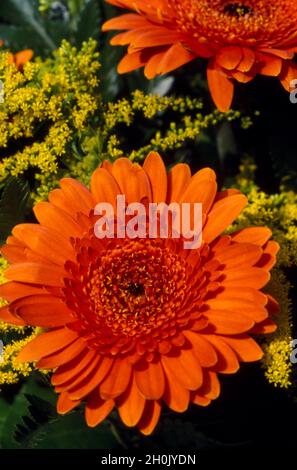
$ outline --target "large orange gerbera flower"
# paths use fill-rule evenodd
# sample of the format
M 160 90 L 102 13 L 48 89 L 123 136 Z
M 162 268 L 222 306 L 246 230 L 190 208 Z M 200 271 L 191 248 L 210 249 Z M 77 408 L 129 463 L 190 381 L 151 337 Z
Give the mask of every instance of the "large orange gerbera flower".
M 221 393 L 217 373 L 231 374 L 238 370 L 240 361 L 247 362 L 259 360 L 262 356 L 262 350 L 250 335 L 274 331 L 275 327 L 269 316 L 270 307 L 275 307 L 275 301 L 260 291 L 269 279 L 269 271 L 274 263 L 278 245 L 269 239 L 271 234 L 268 228 L 248 228 L 228 236 L 220 235 L 246 205 L 246 197 L 234 189 L 217 193 L 215 172 L 206 168 L 191 176 L 188 165 L 178 164 L 167 174 L 162 160 L 158 154 L 150 153 L 142 167 L 122 157 L 113 164 L 106 162 L 92 175 L 90 191 L 74 179 L 61 179 L 61 188 L 50 192 L 49 202 L 39 202 L 33 210 L 40 224 L 22 224 L 15 227 L 1 253 L 12 263 L 4 275 L 10 281 L 0 287 L 0 295 L 11 303 L 0 312 L 1 320 L 19 325 L 41 326 L 46 330 L 25 346 L 18 357 L 18 361 L 37 361 L 37 368 L 56 369 L 51 380 L 59 394 L 58 412 L 64 414 L 84 401 L 88 426 L 98 425 L 116 405 L 124 424 L 137 427 L 145 434 L 151 433 L 158 422 L 162 401 L 177 412 L 184 412 L 191 402 L 205 407 Z M 94 236 L 93 208 L 101 201 L 115 205 L 117 194 L 124 194 L 127 202 L 200 202 L 203 206 L 203 243 L 199 249 L 185 250 L 179 239 L 99 239 Z
M 216 104 L 221 111 L 227 111 L 231 106 L 234 90 L 234 80 L 245 83 L 250 81 L 258 74 L 278 77 L 286 90 L 290 90 L 290 82 L 297 77 L 297 67 L 292 60 L 297 50 L 297 0 L 243 0 L 236 2 L 226 0 L 105 0 L 118 7 L 136 11 L 131 14 L 126 14 L 106 22 L 103 27 L 104 31 L 115 29 L 129 30 L 116 36 L 110 41 L 114 45 L 129 45 L 128 53 L 119 65 L 119 72 L 124 73 L 145 66 L 145 76 L 150 79 L 159 74 L 165 74 L 199 57 L 209 59 L 207 75 L 210 91 Z

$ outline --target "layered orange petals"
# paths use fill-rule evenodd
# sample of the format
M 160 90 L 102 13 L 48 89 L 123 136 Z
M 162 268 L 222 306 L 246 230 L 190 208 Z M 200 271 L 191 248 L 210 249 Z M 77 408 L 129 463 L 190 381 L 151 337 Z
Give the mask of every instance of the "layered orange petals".
M 44 333 L 38 336 L 30 342 L 22 349 L 17 358 L 18 362 L 22 362 L 35 361 L 40 359 L 62 349 L 67 347 L 71 343 L 77 340 L 77 334 L 74 332 L 65 328 L 61 328 L 59 329 L 54 329 L 48 332 Z
M 197 58 L 210 59 L 207 74 L 210 92 L 217 107 L 224 112 L 230 108 L 233 98 L 235 81 L 246 83 L 252 80 L 257 74 L 278 77 L 285 89 L 289 90 L 293 79 L 297 79 L 297 68 L 293 61 L 297 49 L 296 4 L 295 0 L 282 0 L 272 7 L 269 0 L 260 3 L 255 0 L 250 0 L 248 8 L 238 5 L 237 9 L 232 8 L 235 4 L 229 5 L 223 0 L 202 1 L 180 0 L 158 0 L 148 3 L 132 0 L 121 2 L 113 0 L 105 0 L 119 7 L 134 11 L 107 21 L 103 26 L 103 31 L 118 30 L 126 31 L 116 35 L 111 41 L 111 45 L 129 45 L 128 52 L 119 65 L 119 73 L 125 73 L 144 66 L 144 74 L 148 79 L 170 72 Z
M 223 236 L 222 232 L 234 221 L 247 203 L 246 197 L 234 189 L 217 193 L 216 174 L 207 167 L 192 176 L 189 167 L 184 164 L 177 165 L 167 174 L 163 161 L 156 152 L 151 152 L 141 167 L 122 157 L 113 164 L 106 162 L 92 174 L 90 191 L 75 180 L 63 179 L 59 188 L 50 193 L 48 202 L 37 203 L 34 210 L 39 223 L 17 225 L 1 252 L 11 263 L 5 274 L 8 282 L 0 287 L 0 295 L 9 302 L 0 312 L 0 319 L 12 324 L 36 326 L 46 329 L 23 348 L 16 360 L 23 362 L 34 361 L 39 368 L 54 370 L 51 381 L 59 396 L 57 407 L 59 413 L 64 414 L 84 403 L 86 422 L 91 427 L 98 426 L 116 406 L 123 422 L 128 426 L 137 426 L 146 436 L 156 428 L 164 402 L 172 411 L 184 412 L 191 403 L 207 407 L 220 393 L 219 374 L 232 374 L 238 370 L 241 362 L 258 361 L 263 352 L 251 335 L 275 331 L 275 326 L 270 316 L 276 314 L 278 306 L 274 299 L 259 290 L 267 283 L 279 248 L 275 242 L 270 241 L 271 231 L 265 227 L 248 228 Z M 203 216 L 202 246 L 188 251 L 180 239 L 97 239 L 94 234 L 94 209 L 99 202 L 107 202 L 115 207 L 118 194 L 124 194 L 128 202 L 159 203 L 201 203 Z M 254 57 L 232 50 L 233 57 L 227 63 L 222 56 L 219 63 L 230 68 L 239 64 L 246 70 Z M 137 21 L 136 15 L 127 17 L 132 25 Z

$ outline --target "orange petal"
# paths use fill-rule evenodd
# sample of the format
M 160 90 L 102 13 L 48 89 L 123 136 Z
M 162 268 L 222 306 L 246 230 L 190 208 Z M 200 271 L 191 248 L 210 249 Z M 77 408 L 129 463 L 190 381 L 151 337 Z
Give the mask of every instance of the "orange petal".
M 232 78 L 233 78 L 239 82 L 242 83 L 248 83 L 254 79 L 256 74 L 256 70 L 255 72 L 253 68 L 253 70 L 249 72 L 243 72 L 237 71 L 231 72 Z
M 189 405 L 190 396 L 190 392 L 185 388 L 177 381 L 175 376 L 170 369 L 167 369 L 166 375 L 167 377 L 165 391 L 163 398 L 164 402 L 166 403 L 169 408 L 177 412 L 182 412 L 186 411 Z
M 10 245 L 6 244 L 1 249 L 1 255 L 10 263 L 16 263 L 23 262 L 27 260 L 27 258 L 25 250 L 25 246 Z
M 78 237 L 82 235 L 82 231 L 79 225 L 71 216 L 61 209 L 48 202 L 43 202 L 43 201 L 36 204 L 33 210 L 36 217 L 40 224 L 43 226 L 59 232 L 63 236 L 68 238 L 73 237 Z
M 239 289 L 235 287 L 229 286 L 220 291 L 217 292 L 215 298 L 219 300 L 230 300 L 228 301 L 236 300 L 234 301 L 240 300 L 247 301 L 255 305 L 259 305 L 264 306 L 267 304 L 267 297 L 264 293 L 260 292 L 256 289 L 247 287 L 239 290 Z M 208 303 L 208 299 L 204 301 Z
M 18 318 L 11 313 L 9 309 L 9 306 L 4 306 L 0 308 L 0 320 L 7 323 L 19 326 L 25 326 L 26 324 L 23 320 Z
M 231 234 L 232 240 L 240 243 L 244 243 L 245 242 L 257 245 L 262 246 L 267 242 L 272 235 L 272 233 L 270 229 L 266 227 L 249 227 L 233 233 Z
M 78 211 L 82 212 L 88 215 L 90 211 L 94 208 L 94 200 L 90 192 L 83 184 L 76 180 L 72 178 L 64 178 L 59 181 L 62 190 L 66 193 L 66 197 L 70 199 L 77 204 Z
M 216 56 L 216 61 L 219 65 L 219 66 L 224 68 L 228 70 L 232 70 L 236 69 L 236 68 L 242 60 L 243 58 L 243 53 L 241 48 L 237 46 L 228 46 L 219 50 Z
M 97 364 L 92 373 L 85 378 L 77 385 L 73 389 L 69 389 L 69 394 L 72 399 L 81 399 L 85 397 L 91 393 L 104 379 L 109 372 L 113 364 L 113 360 L 106 356 Z
M 100 397 L 99 390 L 95 389 L 90 395 L 87 400 L 85 411 L 85 416 L 88 427 L 94 427 L 100 424 L 110 413 L 114 407 L 114 400 L 104 400 Z
M 228 270 L 224 271 L 224 280 L 221 284 L 225 287 L 249 287 L 253 288 L 260 289 L 265 286 L 268 282 L 270 278 L 270 273 L 260 268 L 254 267 L 249 268 L 241 269 L 236 269 Z
M 131 366 L 127 360 L 117 358 L 114 362 L 112 367 L 108 374 L 101 384 L 100 387 L 100 394 L 102 398 L 107 399 L 111 398 L 115 398 L 125 392 L 129 384 L 131 375 Z
M 157 203 L 161 202 L 165 202 L 167 193 L 167 174 L 165 166 L 163 160 L 157 152 L 150 152 L 149 156 L 144 160 L 143 168 L 148 176 L 151 185 L 152 195 L 152 202 Z
M 191 172 L 189 166 L 186 164 L 181 163 L 174 166 L 171 170 L 168 175 L 168 191 L 167 198 L 168 202 L 180 202 L 182 196 L 191 179 Z
M 142 363 L 137 364 L 135 370 L 135 377 L 137 386 L 141 394 L 147 399 L 157 399 L 161 398 L 164 392 L 165 382 L 164 373 L 160 362 L 149 362 L 151 363 L 140 364 Z
M 257 72 L 260 74 L 268 76 L 279 76 L 281 72 L 283 63 L 281 58 L 272 55 L 264 54 L 258 54 L 258 59 L 260 60 L 260 64 L 257 65 Z
M 228 374 L 232 374 L 238 371 L 240 366 L 236 355 L 231 347 L 226 344 L 219 336 L 215 335 L 205 335 L 206 339 L 211 343 L 212 343 L 216 350 L 218 358 L 218 361 L 215 367 L 215 370 L 221 373 Z
M 187 330 L 183 332 L 184 334 L 192 344 L 196 355 L 202 367 L 210 367 L 214 366 L 217 362 L 217 355 L 215 350 L 211 344 L 207 340 L 203 338 L 203 336 L 191 331 Z
M 93 360 L 88 362 L 85 367 L 80 369 L 79 373 L 74 376 L 64 383 L 59 385 L 55 385 L 55 389 L 58 393 L 61 392 L 67 391 L 72 398 L 72 392 L 80 389 L 90 382 L 90 381 L 98 370 L 102 362 L 102 357 L 98 353 Z M 80 357 L 82 353 L 86 353 L 86 349 L 77 354 L 75 357 L 76 358 Z M 59 365 L 69 364 L 69 361 L 65 362 L 61 361 L 63 362 Z
M 297 66 L 294 62 L 290 61 L 291 62 L 285 62 L 283 65 L 282 71 L 279 78 L 282 85 L 288 92 L 290 92 L 294 91 L 295 86 L 293 83 L 293 81 L 297 80 Z
M 244 243 L 236 244 L 238 243 L 227 246 L 223 249 L 216 251 L 215 257 L 221 264 L 225 265 L 225 269 L 229 269 L 246 266 L 252 266 L 256 264 L 260 259 L 263 253 L 263 251 L 260 246 L 258 246 L 248 243 Z
M 215 310 L 220 310 L 229 311 L 230 318 L 234 314 L 238 315 L 242 314 L 247 317 L 256 322 L 263 321 L 268 315 L 267 311 L 262 305 L 258 305 L 253 302 L 246 300 L 242 298 L 224 298 L 217 296 L 219 297 L 206 301 L 206 305 Z
M 45 356 L 49 355 L 59 350 L 64 348 L 68 345 L 73 342 L 77 339 L 77 334 L 74 332 L 65 328 L 60 328 L 39 335 L 27 344 L 25 346 L 18 355 L 16 359 L 19 362 L 24 362 L 35 361 L 40 359 Z
M 194 203 L 201 203 L 203 213 L 207 214 L 211 207 L 215 198 L 217 189 L 216 178 L 215 172 L 209 168 L 206 168 L 196 173 L 191 179 L 190 182 L 181 198 L 181 202 Z
M 121 30 L 132 29 L 141 27 L 149 25 L 148 24 L 147 19 L 137 14 L 132 13 L 128 13 L 115 18 L 113 18 L 105 22 L 102 27 L 102 31 L 107 32 L 105 31 L 116 30 Z
M 51 204 L 55 207 L 56 207 L 65 212 L 71 217 L 76 217 L 76 214 L 80 212 L 82 207 L 81 206 L 77 201 L 72 198 L 68 198 L 70 197 L 66 194 L 66 192 L 60 189 L 55 189 L 49 193 L 48 198 Z
M 146 403 L 144 411 L 141 419 L 138 424 L 138 427 L 141 432 L 145 435 L 149 435 L 153 432 L 155 428 L 158 423 L 161 411 L 161 406 L 159 402 L 155 401 L 146 401 Z
M 176 379 L 181 385 L 189 390 L 195 390 L 201 386 L 202 382 L 202 371 L 201 366 L 192 349 L 184 349 L 180 351 L 179 356 L 167 355 L 169 356 L 162 356 L 161 360 L 166 376 L 168 372 L 174 375 Z
M 270 48 L 261 48 L 260 51 L 261 52 L 269 54 L 274 55 L 283 59 L 293 59 L 294 55 L 294 52 L 284 50 L 280 49 Z
M 74 320 L 70 310 L 68 308 L 60 299 L 51 295 L 44 294 L 42 295 L 33 295 L 21 298 L 10 304 L 10 308 L 29 325 L 44 327 L 53 327 L 62 326 Z
M 255 62 L 255 54 L 253 50 L 249 48 L 243 47 L 241 49 L 242 53 L 242 57 L 243 56 L 241 61 L 238 65 L 237 67 L 238 71 L 243 72 L 247 72 L 251 69 Z
M 202 386 L 197 392 L 199 395 L 211 400 L 217 399 L 220 393 L 220 383 L 218 379 L 217 373 L 214 372 L 206 369 L 204 369 L 203 374 L 203 384 Z
M 231 334 L 237 334 L 245 332 L 249 330 L 254 326 L 255 322 L 250 318 L 240 313 L 233 312 L 231 316 L 229 311 L 225 310 L 213 309 L 213 308 L 204 312 L 203 315 L 209 321 L 209 325 L 213 327 L 216 334 L 220 334 L 224 335 Z
M 74 378 L 79 374 L 92 362 L 93 362 L 97 355 L 96 351 L 89 350 L 85 349 L 79 356 L 76 356 L 71 360 L 65 364 L 59 366 L 51 378 L 51 382 L 54 386 L 64 384 Z
M 113 175 L 117 182 L 120 188 L 122 194 L 126 195 L 126 200 L 127 204 L 134 202 L 140 202 L 144 199 L 152 200 L 151 190 L 150 185 L 149 179 L 144 170 L 141 166 L 137 164 L 133 164 L 126 158 L 119 158 L 114 164 L 112 170 Z
M 166 52 L 166 49 L 164 49 L 159 52 L 157 54 L 157 52 L 149 58 L 145 66 L 144 73 L 145 77 L 150 80 L 151 79 L 155 78 L 159 73 L 160 65 L 164 56 Z
M 180 43 L 175 43 L 177 44 L 172 45 L 165 54 L 159 65 L 158 69 L 160 74 L 165 74 L 170 72 L 182 66 L 196 58 L 195 54 L 192 53 L 183 47 Z
M 273 268 L 277 261 L 276 256 L 280 249 L 280 247 L 278 243 L 274 241 L 268 241 L 264 249 L 264 251 L 263 255 L 257 264 L 257 267 L 261 267 L 263 269 L 267 271 L 269 271 Z
M 11 302 L 21 297 L 24 297 L 32 295 L 44 294 L 45 290 L 39 287 L 29 285 L 16 282 L 7 282 L 7 283 L 0 285 L 0 296 L 6 300 Z
M 143 48 L 134 47 L 134 43 L 140 35 L 142 35 L 151 31 L 151 27 L 150 27 L 146 25 L 146 26 L 140 28 L 136 30 L 132 30 L 117 34 L 110 40 L 110 44 L 114 46 L 121 45 L 121 46 L 128 45 L 128 44 L 132 45 L 133 49 L 141 49 Z
M 133 377 L 129 387 L 119 399 L 118 404 L 118 408 L 119 414 L 122 420 L 126 426 L 132 427 L 136 425 L 139 421 L 143 413 L 146 401 L 139 391 L 134 377 Z
M 255 325 L 253 328 L 249 333 L 256 334 L 269 334 L 274 332 L 277 328 L 277 326 L 271 319 L 267 318 L 267 319 L 260 323 Z
M 237 338 L 224 336 L 222 340 L 230 346 L 234 350 L 238 357 L 240 361 L 247 362 L 251 362 L 259 360 L 263 357 L 263 352 L 259 345 L 250 337 L 247 335 L 243 335 Z
M 114 177 L 105 169 L 101 167 L 96 170 L 92 175 L 91 180 L 91 191 L 94 197 L 96 204 L 100 202 L 104 202 L 112 204 L 116 210 L 117 195 L 121 194 L 121 191 Z
M 163 27 L 158 27 L 154 26 L 153 29 L 150 24 L 142 31 L 135 31 L 135 37 L 130 41 L 135 48 L 139 48 L 154 47 L 174 44 L 174 42 L 178 41 L 182 38 L 182 34 L 167 29 Z M 183 52 L 186 49 L 182 48 Z
M 191 401 L 195 404 L 201 406 L 208 406 L 211 402 L 211 400 L 201 395 L 197 392 L 192 392 Z
M 70 399 L 67 393 L 61 393 L 59 397 L 57 403 L 57 412 L 62 415 L 63 415 L 67 413 L 75 408 L 79 405 L 80 405 L 81 401 L 79 400 L 74 401 Z
M 9 280 L 28 283 L 58 287 L 64 287 L 63 277 L 65 277 L 66 273 L 63 269 L 58 266 L 54 265 L 49 265 L 37 263 L 28 263 L 20 263 L 12 265 L 5 271 L 5 277 Z
M 147 61 L 144 57 L 141 50 L 130 54 L 126 54 L 123 58 L 119 63 L 118 65 L 118 69 L 117 69 L 119 74 L 122 74 L 133 71 L 145 65 Z
M 215 202 L 211 210 L 208 215 L 207 221 L 202 233 L 204 242 L 210 243 L 219 235 L 234 221 L 244 208 L 247 203 L 247 199 L 244 195 L 240 194 L 235 194 Z
M 41 359 L 37 362 L 36 367 L 43 369 L 53 369 L 66 363 L 70 361 L 81 353 L 86 350 L 86 344 L 82 339 L 78 338 L 78 339 L 60 351 L 54 353 Z
M 233 98 L 234 90 L 234 84 L 232 80 L 227 77 L 223 71 L 216 67 L 214 61 L 210 61 L 207 70 L 207 76 L 210 92 L 215 103 L 219 110 L 223 112 L 227 112 L 230 109 Z
M 89 215 L 90 211 L 94 208 L 95 202 L 91 194 L 86 187 L 79 182 L 71 178 L 63 178 L 60 183 L 62 189 L 56 189 L 50 192 L 48 197 L 50 202 L 55 206 L 61 209 L 66 212 L 72 217 L 77 213 L 81 212 L 85 214 L 85 215 Z

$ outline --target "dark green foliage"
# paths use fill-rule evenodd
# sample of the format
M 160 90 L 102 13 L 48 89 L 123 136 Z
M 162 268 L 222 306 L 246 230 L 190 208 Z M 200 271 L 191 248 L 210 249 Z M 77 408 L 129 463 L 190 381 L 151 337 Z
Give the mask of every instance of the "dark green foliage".
M 0 242 L 2 245 L 11 232 L 12 228 L 16 225 L 24 221 L 30 202 L 30 189 L 28 183 L 24 179 L 9 177 L 2 192 L 0 200 Z

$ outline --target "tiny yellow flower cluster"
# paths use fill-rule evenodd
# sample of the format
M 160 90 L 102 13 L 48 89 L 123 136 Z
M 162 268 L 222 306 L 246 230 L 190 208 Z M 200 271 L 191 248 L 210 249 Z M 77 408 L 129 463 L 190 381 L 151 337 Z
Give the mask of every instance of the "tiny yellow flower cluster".
M 288 388 L 291 384 L 292 365 L 290 361 L 292 333 L 291 310 L 291 304 L 289 294 L 290 286 L 283 269 L 297 264 L 297 195 L 291 191 L 281 191 L 277 194 L 268 195 L 259 189 L 254 182 L 254 175 L 257 168 L 253 161 L 247 157 L 242 163 L 237 180 L 237 187 L 248 196 L 249 202 L 246 208 L 233 225 L 231 231 L 250 226 L 269 226 L 273 233 L 273 237 L 280 245 L 281 249 L 278 255 L 277 266 L 272 273 L 271 279 L 266 290 L 277 300 L 280 306 L 280 313 L 272 319 L 279 325 L 275 333 L 266 337 L 263 342 L 263 347 L 265 354 L 262 362 L 265 369 L 265 375 L 270 383 L 281 388 Z
M 0 322 L 0 340 L 4 343 L 3 352 L 0 359 L 0 386 L 17 383 L 20 379 L 20 378 L 28 376 L 34 368 L 33 364 L 26 363 L 20 364 L 15 361 L 15 358 L 22 348 L 38 334 L 41 329 L 37 328 L 34 329 L 10 325 L 4 322 Z M 0 284 L 6 282 L 3 273 L 7 266 L 7 262 L 0 256 Z M 4 306 L 6 302 L 0 299 L 0 306 Z
M 290 356 L 292 352 L 291 342 L 292 338 L 291 304 L 289 296 L 290 285 L 281 269 L 276 269 L 273 273 L 268 288 L 269 293 L 275 297 L 278 301 L 280 306 L 280 312 L 274 317 L 274 321 L 278 324 L 278 328 L 275 333 L 266 338 L 263 346 L 265 354 L 262 362 L 265 369 L 265 375 L 269 382 L 275 386 L 283 388 L 289 388 L 292 384 L 291 380 L 292 372 L 292 364 L 290 360 Z
M 126 156 L 132 160 L 142 161 L 151 150 L 159 151 L 164 154 L 170 150 L 178 149 L 190 141 L 194 141 L 206 128 L 216 125 L 224 120 L 233 120 L 241 118 L 242 126 L 244 121 L 239 112 L 221 113 L 217 111 L 210 114 L 202 115 L 202 104 L 200 100 L 186 97 L 181 98 L 171 97 L 162 97 L 158 95 L 147 95 L 138 90 L 132 94 L 130 99 L 122 99 L 114 103 L 102 104 L 93 123 L 83 132 L 77 134 L 76 144 L 72 146 L 71 153 L 67 153 L 63 158 L 64 169 L 59 168 L 53 178 L 46 175 L 37 175 L 41 185 L 38 190 L 39 196 L 45 198 L 49 190 L 55 187 L 62 176 L 70 176 L 78 179 L 85 184 L 88 184 L 92 173 L 104 159 L 113 161 L 120 157 Z M 152 127 L 148 141 L 141 147 L 136 150 L 134 140 L 131 145 L 129 138 L 129 133 L 133 133 L 133 126 L 139 123 L 139 119 L 143 120 L 148 130 Z M 150 121 L 154 117 L 161 117 L 165 124 L 156 132 Z
M 21 377 L 27 377 L 32 371 L 34 367 L 32 364 L 26 363 L 18 363 L 14 360 L 23 347 L 36 336 L 36 332 L 34 332 L 22 339 L 18 340 L 14 340 L 4 346 L 3 353 L 3 362 L 0 362 L 0 386 L 5 384 L 6 385 L 10 384 L 17 383 Z
M 188 141 L 194 141 L 201 133 L 205 129 L 211 126 L 214 126 L 225 120 L 230 121 L 241 118 L 240 112 L 231 111 L 227 113 L 221 113 L 218 111 L 208 114 L 203 114 L 201 111 L 203 107 L 201 100 L 187 97 L 162 97 L 158 95 L 147 95 L 138 90 L 131 95 L 131 100 L 123 99 L 115 103 L 109 103 L 104 114 L 104 123 L 102 132 L 102 136 L 106 139 L 106 152 L 103 156 L 112 160 L 124 156 L 128 156 L 131 160 L 142 161 L 151 150 L 159 151 L 163 153 L 181 148 Z M 138 117 L 142 117 L 148 121 L 159 116 L 164 117 L 165 112 L 170 113 L 172 120 L 175 115 L 175 120 L 170 121 L 167 129 L 158 130 L 151 138 L 148 144 L 138 149 L 131 149 L 128 153 L 123 151 L 121 147 L 122 143 L 118 135 L 115 131 L 118 125 L 132 126 Z M 246 121 L 242 117 L 242 125 L 247 127 Z
M 59 159 L 68 153 L 78 134 L 83 133 L 100 106 L 101 100 L 97 90 L 99 84 L 98 73 L 100 66 L 95 41 L 90 40 L 82 45 L 80 52 L 64 40 L 61 46 L 54 54 L 53 58 L 42 61 L 38 59 L 25 65 L 23 73 L 17 70 L 16 65 L 7 63 L 7 53 L 0 52 L 0 78 L 4 84 L 4 103 L 0 104 L 0 151 L 2 156 L 0 166 L 0 181 L 9 175 L 17 176 L 29 170 L 34 171 L 36 180 L 44 182 L 47 176 L 50 182 L 58 172 Z M 38 192 L 40 198 L 45 193 L 45 189 L 41 187 Z

